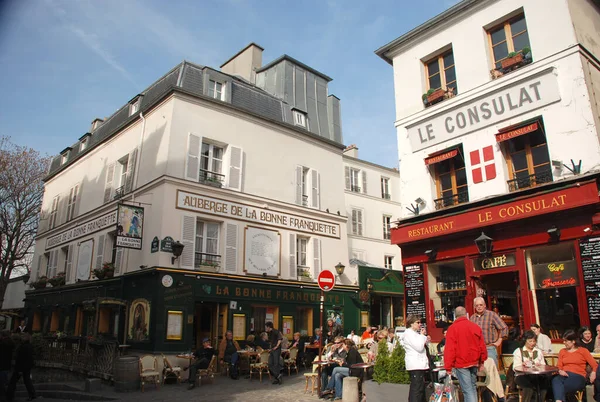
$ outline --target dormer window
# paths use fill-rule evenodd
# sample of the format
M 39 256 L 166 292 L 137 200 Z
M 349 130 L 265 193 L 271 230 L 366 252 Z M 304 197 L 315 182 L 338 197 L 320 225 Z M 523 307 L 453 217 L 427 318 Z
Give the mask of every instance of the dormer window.
M 89 145 L 89 141 L 91 134 L 89 133 L 85 133 L 84 135 L 79 138 L 79 152 L 81 152 L 85 150 L 88 146 Z
M 225 85 L 221 82 L 220 82 L 213 80 L 209 80 L 208 95 L 213 98 L 223 101 L 224 99 L 224 89 Z
M 140 95 L 139 95 L 130 101 L 130 105 L 129 116 L 131 116 L 137 113 L 140 109 L 142 96 Z
M 81 139 L 80 146 L 80 151 L 82 151 L 86 149 L 87 145 L 87 138 L 82 140 Z
M 61 165 L 65 164 L 68 160 L 71 149 L 70 147 L 66 147 L 61 153 Z
M 293 114 L 294 124 L 302 127 L 306 127 L 306 114 L 298 110 L 293 110 L 292 113 Z

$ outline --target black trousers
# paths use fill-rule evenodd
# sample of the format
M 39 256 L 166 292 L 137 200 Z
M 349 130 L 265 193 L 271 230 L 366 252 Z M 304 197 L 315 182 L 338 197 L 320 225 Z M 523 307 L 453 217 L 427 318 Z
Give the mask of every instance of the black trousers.
M 410 384 L 408 402 L 425 402 L 425 377 L 429 370 L 409 370 L 410 380 Z
M 190 365 L 189 370 L 189 377 L 188 382 L 191 383 L 195 383 L 196 378 L 196 374 L 199 369 L 207 369 L 210 363 L 209 359 L 203 358 Z
M 10 377 L 7 393 L 7 397 L 8 401 L 12 401 L 14 398 L 15 391 L 17 383 L 22 374 L 24 383 L 28 392 L 29 398 L 35 398 L 35 391 L 31 379 L 31 369 L 19 371 L 15 370 Z

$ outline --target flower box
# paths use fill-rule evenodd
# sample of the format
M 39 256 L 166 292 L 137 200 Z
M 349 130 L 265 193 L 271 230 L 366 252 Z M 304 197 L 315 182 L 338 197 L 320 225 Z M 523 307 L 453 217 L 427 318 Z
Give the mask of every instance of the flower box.
M 439 89 L 427 96 L 427 101 L 430 105 L 431 104 L 443 98 L 446 92 L 444 89 Z
M 523 56 L 520 52 L 516 55 L 511 57 L 509 57 L 501 61 L 501 65 L 502 69 L 507 69 L 512 67 L 522 62 L 523 60 Z

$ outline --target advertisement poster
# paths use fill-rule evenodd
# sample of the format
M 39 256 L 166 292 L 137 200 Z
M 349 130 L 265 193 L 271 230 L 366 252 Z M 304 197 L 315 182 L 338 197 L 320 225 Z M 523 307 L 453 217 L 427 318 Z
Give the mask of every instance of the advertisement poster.
M 129 338 L 133 341 L 145 341 L 149 340 L 149 333 L 148 335 L 150 316 L 150 303 L 145 299 L 136 299 L 131 303 L 129 319 L 129 329 L 130 327 Z
M 116 246 L 120 247 L 136 249 L 142 249 L 143 226 L 144 218 L 144 211 L 143 207 L 134 206 L 122 204 L 118 206 L 117 227 Z

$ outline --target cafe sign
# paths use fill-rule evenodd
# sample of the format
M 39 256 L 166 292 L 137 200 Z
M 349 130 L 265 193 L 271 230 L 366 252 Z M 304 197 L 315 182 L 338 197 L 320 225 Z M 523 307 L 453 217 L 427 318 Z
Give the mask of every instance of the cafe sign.
M 564 261 L 549 263 L 537 264 L 533 265 L 533 269 L 536 289 L 542 289 L 572 286 L 577 286 L 579 283 L 579 279 L 576 260 L 567 260 L 569 261 Z
M 505 254 L 491 257 L 487 258 L 481 258 L 476 260 L 476 270 L 484 270 L 497 268 L 501 268 L 516 265 L 516 260 L 514 252 L 513 254 Z
M 419 241 L 469 230 L 478 229 L 486 226 L 524 219 L 545 214 L 557 212 L 579 207 L 598 203 L 598 189 L 595 181 L 590 181 L 575 184 L 571 187 L 540 195 L 521 198 L 515 201 L 487 207 L 483 207 L 460 214 L 435 219 L 431 219 L 417 223 L 407 223 L 391 229 L 391 243 L 398 245 Z

